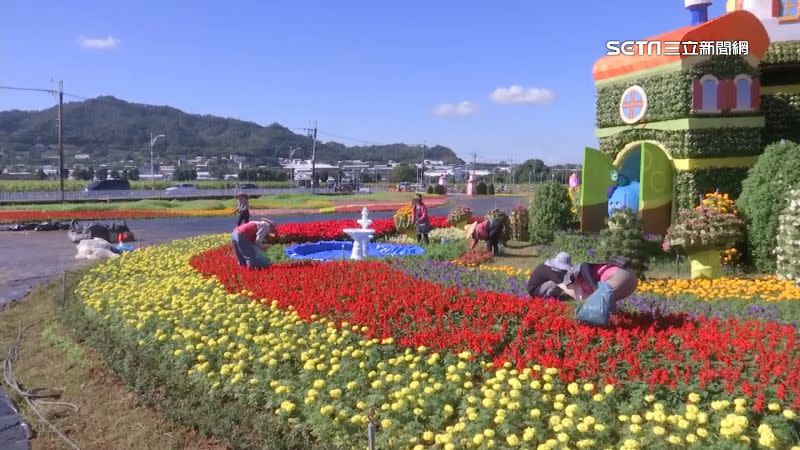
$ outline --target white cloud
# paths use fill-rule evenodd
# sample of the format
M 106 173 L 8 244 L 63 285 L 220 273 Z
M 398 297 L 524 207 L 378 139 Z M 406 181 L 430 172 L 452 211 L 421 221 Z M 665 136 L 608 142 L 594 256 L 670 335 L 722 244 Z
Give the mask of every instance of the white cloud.
M 80 45 L 84 48 L 91 49 L 99 49 L 103 50 L 116 48 L 119 44 L 119 40 L 114 37 L 110 35 L 104 38 L 94 38 L 80 37 L 79 40 Z
M 511 85 L 513 86 L 497 88 L 490 94 L 490 98 L 493 102 L 501 104 L 538 104 L 550 102 L 555 98 L 555 94 L 551 90 L 544 88 L 527 88 L 517 85 Z
M 467 101 L 463 101 L 456 104 L 446 103 L 439 104 L 433 109 L 433 113 L 438 116 L 456 116 L 460 117 L 472 115 L 478 112 L 479 108 L 477 104 Z

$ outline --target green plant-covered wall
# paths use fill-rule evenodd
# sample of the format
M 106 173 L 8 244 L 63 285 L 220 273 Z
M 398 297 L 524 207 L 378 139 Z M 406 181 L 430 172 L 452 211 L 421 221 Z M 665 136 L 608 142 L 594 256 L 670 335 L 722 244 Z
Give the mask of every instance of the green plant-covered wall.
M 791 94 L 778 93 L 774 94 L 762 95 L 761 109 L 765 116 L 766 122 L 763 142 L 767 145 L 784 139 L 796 142 L 800 142 L 800 94 Z
M 717 189 L 721 192 L 729 194 L 731 198 L 736 198 L 740 195 L 742 188 L 742 182 L 747 176 L 749 168 L 723 168 L 719 169 L 708 169 L 685 171 L 677 171 L 676 176 L 676 202 L 679 210 L 691 208 L 699 204 L 700 197 Z
M 600 138 L 600 150 L 613 158 L 629 143 L 642 140 L 652 140 L 660 142 L 666 146 L 666 150 L 676 159 L 746 156 L 759 155 L 762 151 L 762 128 L 727 128 L 723 130 L 717 129 L 708 129 L 669 131 L 646 129 L 633 129 L 624 131 L 610 137 Z
M 761 65 L 766 65 L 792 63 L 800 63 L 800 40 L 793 41 L 771 43 L 766 53 L 761 61 Z
M 598 128 L 626 125 L 620 118 L 619 103 L 626 88 L 637 84 L 643 88 L 647 96 L 648 106 L 642 121 L 653 122 L 667 120 L 674 118 L 686 117 L 691 107 L 692 79 L 683 72 L 678 71 L 635 80 L 618 82 L 598 87 L 596 104 L 597 118 L 597 124 Z
M 724 56 L 713 58 L 688 69 L 654 75 L 637 79 L 622 81 L 599 86 L 596 100 L 597 126 L 601 128 L 625 125 L 619 114 L 619 103 L 623 93 L 629 86 L 638 85 L 644 89 L 648 99 L 648 108 L 642 122 L 655 122 L 687 117 L 691 116 L 692 100 L 692 84 L 694 80 L 708 74 L 721 78 L 732 78 L 742 73 L 754 77 L 758 77 L 758 69 L 751 66 L 738 56 Z

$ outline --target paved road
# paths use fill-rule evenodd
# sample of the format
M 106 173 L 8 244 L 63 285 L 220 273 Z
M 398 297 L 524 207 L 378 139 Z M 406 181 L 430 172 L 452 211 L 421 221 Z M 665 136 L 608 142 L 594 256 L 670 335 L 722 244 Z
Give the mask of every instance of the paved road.
M 64 270 L 86 264 L 87 260 L 76 260 L 74 256 L 76 252 L 75 244 L 69 242 L 64 231 L 46 232 L 32 232 L 0 232 L 0 307 L 0 311 L 7 304 L 22 297 L 33 287 L 59 274 Z M 137 237 L 136 246 L 145 246 L 198 235 L 227 232 L 232 229 L 235 218 L 231 217 L 150 219 L 126 221 Z M 500 208 L 506 211 L 521 203 L 525 199 L 510 197 L 493 197 L 471 198 L 452 198 L 449 205 L 430 209 L 432 215 L 446 215 L 453 205 L 462 204 L 469 206 L 477 214 L 483 214 L 495 208 Z M 351 218 L 358 218 L 356 213 L 344 213 L 340 214 L 322 214 L 295 216 L 277 216 L 272 218 L 278 223 L 303 222 Z M 391 212 L 378 212 L 370 215 L 374 218 L 391 217 Z

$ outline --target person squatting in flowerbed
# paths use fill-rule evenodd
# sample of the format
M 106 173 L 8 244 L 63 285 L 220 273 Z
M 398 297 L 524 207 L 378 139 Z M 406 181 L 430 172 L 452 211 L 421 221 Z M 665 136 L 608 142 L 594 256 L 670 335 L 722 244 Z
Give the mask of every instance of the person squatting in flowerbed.
M 609 313 L 617 312 L 616 303 L 632 295 L 638 287 L 638 277 L 630 268 L 630 259 L 622 256 L 615 256 L 607 262 L 599 263 L 582 263 L 574 266 L 570 269 L 565 277 L 564 282 L 560 287 L 565 294 L 574 299 L 589 302 L 597 291 L 610 293 L 610 304 Z
M 502 219 L 495 217 L 490 217 L 485 220 L 467 225 L 466 230 L 466 239 L 472 239 L 470 250 L 474 249 L 480 240 L 486 241 L 487 251 L 491 251 L 493 255 L 498 255 L 499 251 L 499 242 L 502 236 L 503 224 Z
M 429 237 L 428 235 L 431 230 L 431 224 L 427 209 L 423 202 L 421 194 L 416 194 L 412 201 L 412 219 L 413 223 L 416 227 L 417 233 L 417 242 L 424 242 L 425 244 L 429 244 Z
M 277 237 L 277 229 L 273 222 L 265 218 L 263 218 L 257 221 L 250 222 L 237 226 L 232 233 L 231 237 L 233 249 L 238 262 L 241 267 L 246 267 L 252 269 L 261 268 L 269 266 L 270 262 L 264 253 L 268 245 L 268 239 Z
M 572 267 L 571 256 L 568 252 L 560 252 L 553 258 L 549 259 L 535 267 L 530 276 L 527 285 L 527 291 L 531 297 L 538 298 L 559 298 L 565 294 L 559 286 L 562 285 L 567 274 Z
M 237 204 L 235 212 L 238 214 L 237 226 L 239 226 L 243 223 L 247 223 L 250 221 L 249 202 L 247 194 L 243 193 L 240 193 L 236 195 L 237 200 Z

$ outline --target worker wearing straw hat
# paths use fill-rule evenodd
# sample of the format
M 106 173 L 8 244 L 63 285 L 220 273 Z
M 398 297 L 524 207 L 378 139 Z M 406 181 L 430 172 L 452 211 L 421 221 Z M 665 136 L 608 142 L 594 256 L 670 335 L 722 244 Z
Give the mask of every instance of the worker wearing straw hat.
M 497 255 L 499 251 L 499 242 L 501 237 L 503 224 L 499 218 L 491 217 L 479 222 L 475 222 L 467 225 L 465 229 L 467 239 L 471 239 L 470 250 L 474 248 L 480 240 L 486 241 L 487 250 Z
M 262 218 L 256 221 L 250 222 L 237 226 L 232 233 L 231 237 L 234 253 L 240 266 L 252 269 L 266 267 L 271 263 L 264 253 L 268 245 L 268 239 L 277 237 L 277 228 L 273 222 L 266 218 Z

